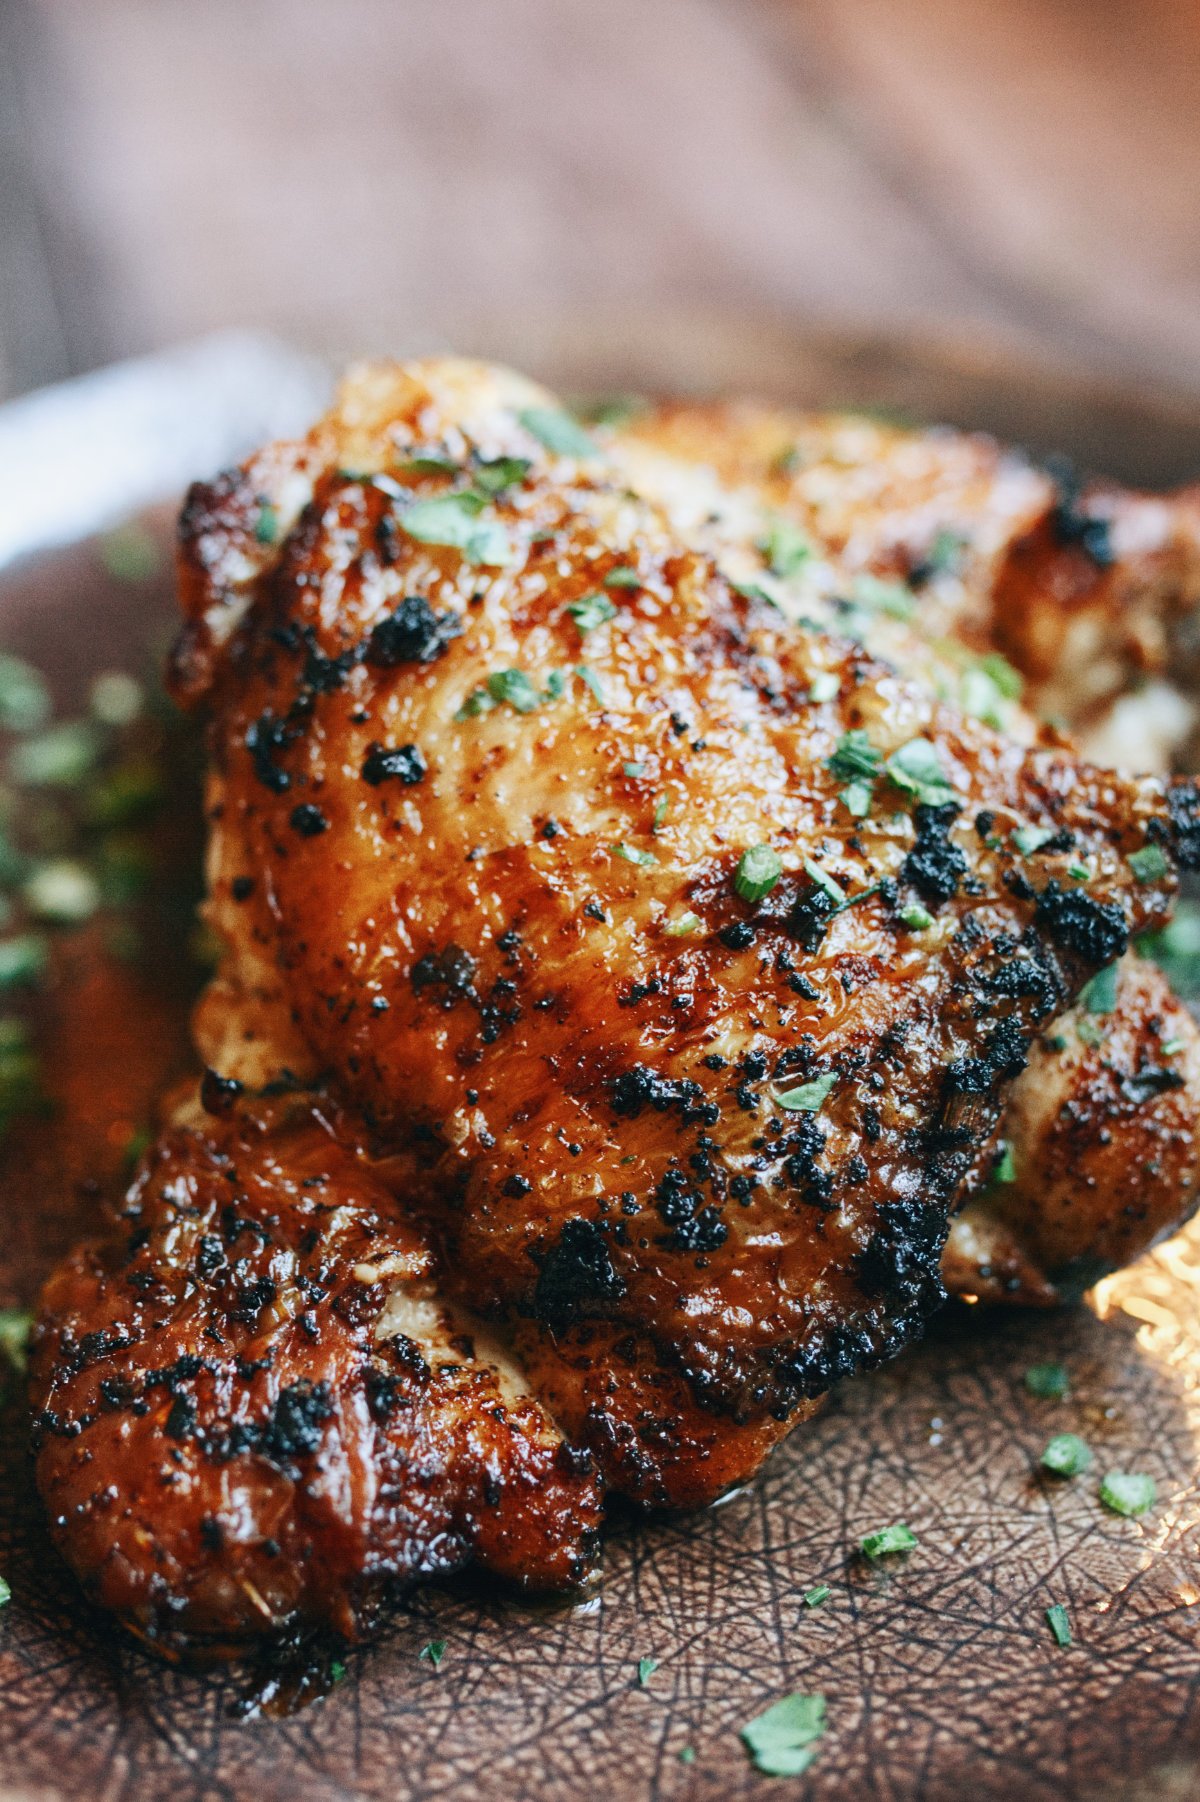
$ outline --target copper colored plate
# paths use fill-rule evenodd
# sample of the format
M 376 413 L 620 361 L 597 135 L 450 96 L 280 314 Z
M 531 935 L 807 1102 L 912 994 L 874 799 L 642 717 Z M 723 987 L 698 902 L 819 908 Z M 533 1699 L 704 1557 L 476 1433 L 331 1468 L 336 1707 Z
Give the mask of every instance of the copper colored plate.
M 139 1802 L 333 1802 L 333 1798 L 713 1798 L 789 1795 L 904 1802 L 997 1798 L 1180 1798 L 1200 1793 L 1200 1234 L 1194 1232 L 1104 1287 L 1092 1305 L 1064 1315 L 984 1320 L 966 1308 L 942 1318 L 928 1342 L 879 1376 L 848 1385 L 779 1451 L 756 1484 L 695 1517 L 614 1523 L 599 1591 L 586 1600 L 532 1605 L 471 1580 L 414 1594 L 378 1646 L 350 1655 L 346 1677 L 324 1698 L 289 1713 L 247 1672 L 194 1675 L 165 1668 L 87 1607 L 50 1550 L 30 1484 L 19 1404 L 10 1400 L 2 1424 L 0 1566 L 14 1594 L 0 1618 L 0 1798 L 137 1798 Z M 49 1261 L 99 1204 L 77 1181 L 87 1171 L 113 1177 L 120 1158 L 113 1120 L 145 1118 L 153 1091 L 183 1055 L 182 955 L 168 932 L 144 967 L 116 969 L 80 950 L 80 964 L 45 1005 L 71 1121 L 23 1126 L 4 1155 L 0 1302 L 28 1301 Z M 1200 419 L 1002 362 L 809 341 L 796 347 L 740 328 L 694 341 L 686 368 L 677 334 L 671 376 L 694 387 L 749 386 L 793 398 L 864 398 L 848 377 L 868 367 L 882 399 L 1074 448 L 1129 475 L 1182 476 L 1200 465 Z M 85 545 L 13 570 L 0 587 L 3 642 L 49 666 L 69 707 L 90 671 L 143 658 L 170 618 L 169 582 L 118 583 Z M 737 1736 L 741 1725 L 791 1689 L 825 1694 L 829 1726 L 808 1776 L 786 1782 L 756 1775 Z M 612 348 L 573 352 L 564 337 L 524 356 L 561 380 L 646 383 L 646 367 Z M 1096 1477 L 1110 1468 L 1149 1472 L 1158 1482 L 1159 1505 L 1139 1523 L 1103 1511 Z M 1096 1450 L 1095 1472 L 1065 1483 L 1037 1473 L 1044 1441 L 1077 1430 Z M 864 1532 L 905 1520 L 921 1540 L 913 1553 L 874 1567 L 855 1551 Z M 1049 1361 L 1069 1366 L 1069 1398 L 1039 1401 L 1024 1388 L 1027 1367 Z M 1057 1647 L 1044 1620 L 1050 1603 L 1068 1608 L 1075 1643 Z M 430 1639 L 447 1642 L 440 1670 L 417 1656 Z M 829 1600 L 810 1610 L 803 1594 L 827 1583 Z M 638 1659 L 659 1661 L 642 1688 Z

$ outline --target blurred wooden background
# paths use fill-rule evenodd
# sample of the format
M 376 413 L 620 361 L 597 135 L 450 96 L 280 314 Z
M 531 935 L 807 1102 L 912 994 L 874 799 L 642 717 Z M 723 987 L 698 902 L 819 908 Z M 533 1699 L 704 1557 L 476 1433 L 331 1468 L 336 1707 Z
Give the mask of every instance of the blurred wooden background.
M 224 323 L 266 326 L 327 354 L 526 342 L 540 320 L 665 310 L 787 313 L 802 321 L 991 339 L 1092 370 L 1200 393 L 1200 0 L 46 0 L 43 0 L 0 0 L 0 396 Z

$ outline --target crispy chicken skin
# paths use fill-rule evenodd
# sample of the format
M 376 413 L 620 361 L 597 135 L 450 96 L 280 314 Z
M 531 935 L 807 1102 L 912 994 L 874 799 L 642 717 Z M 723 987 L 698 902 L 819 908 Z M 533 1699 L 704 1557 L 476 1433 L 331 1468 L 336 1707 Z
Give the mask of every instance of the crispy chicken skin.
M 619 455 L 555 456 L 521 417 L 554 403 L 526 383 L 471 365 L 443 364 L 365 374 L 290 464 L 312 497 L 288 517 L 268 484 L 280 461 L 192 500 L 184 544 L 189 629 L 178 668 L 183 692 L 208 691 L 212 717 L 213 920 L 252 981 L 266 948 L 306 1054 L 382 1132 L 425 1131 L 444 1147 L 427 1203 L 454 1281 L 489 1315 L 536 1323 L 557 1349 L 587 1345 L 594 1321 L 646 1341 L 709 1407 L 744 1422 L 784 1416 L 839 1376 L 895 1352 L 941 1295 L 936 1265 L 950 1212 L 1034 1031 L 1167 906 L 1169 877 L 1137 883 L 1125 856 L 1151 841 L 1173 851 L 1192 791 L 1093 772 L 1065 753 L 1026 750 L 904 682 L 853 644 L 797 631 L 729 580 L 633 487 Z M 919 740 L 946 771 L 945 811 L 880 775 L 882 805 L 858 821 L 826 762 L 847 730 L 864 730 L 882 760 Z M 465 491 L 506 458 L 519 470 L 480 513 L 469 553 L 430 541 L 428 503 Z M 757 904 L 739 899 L 732 880 L 743 849 L 769 841 L 782 855 L 784 878 Z M 1009 832 L 1022 823 L 1054 834 L 1033 867 L 1012 850 Z M 670 1462 L 647 1448 L 645 1485 L 672 1500 Z M 777 1094 L 814 1084 L 827 1092 L 819 1109 L 780 1107 Z M 260 544 L 263 491 L 287 531 L 267 552 Z M 614 615 L 584 632 L 578 610 L 600 591 Z M 912 933 L 901 914 L 918 901 L 936 916 L 932 930 Z M 1066 875 L 1078 856 L 1093 870 L 1083 888 Z
M 702 534 L 743 582 L 765 584 L 785 613 L 841 625 L 898 668 L 1030 743 L 1039 737 L 1038 721 L 1016 700 L 1014 672 L 993 659 L 1010 658 L 1024 677 L 1027 700 L 1041 718 L 1072 722 L 1103 763 L 1165 768 L 1192 729 L 1200 592 L 1200 491 L 1163 499 L 1038 469 L 982 434 L 903 430 L 860 417 L 795 415 L 753 406 L 673 403 L 638 413 L 617 435 L 645 490 L 660 497 L 682 527 Z M 1029 1067 L 1012 1085 L 1002 1127 L 1020 1172 L 1017 1186 L 996 1188 L 957 1215 L 942 1268 L 949 1290 L 1024 1303 L 1060 1300 L 1176 1228 L 1196 1207 L 1200 1169 L 1182 1150 L 1200 1136 L 1200 1032 L 1161 974 L 1130 957 L 1111 1016 L 1101 1022 L 1122 1074 L 1097 1084 L 1095 1067 L 1109 1052 L 1086 1047 L 1088 1009 L 1076 1009 L 1041 1036 Z M 800 550 L 779 533 L 780 520 L 799 534 Z
M 766 599 L 753 484 L 729 492 L 656 444 L 582 439 L 549 395 L 502 370 L 443 360 L 360 372 L 305 442 L 275 447 L 188 498 L 180 538 L 184 627 L 173 664 L 176 694 L 209 714 L 209 916 L 224 952 L 195 1024 L 211 1118 L 185 1111 L 146 1163 L 115 1236 L 80 1253 L 48 1286 L 33 1365 L 41 1482 L 63 1551 L 103 1597 L 161 1643 L 230 1643 L 295 1622 L 359 1631 L 397 1580 L 477 1557 L 533 1581 L 565 1581 L 586 1567 L 602 1486 L 652 1504 L 698 1504 L 754 1472 L 768 1448 L 840 1378 L 900 1351 L 944 1296 L 939 1266 L 953 1211 L 969 1198 L 999 1259 L 1056 1271 L 1077 1256 L 1069 1183 L 1054 1223 L 993 1180 L 1003 1110 L 1015 1079 L 1091 978 L 1169 912 L 1178 870 L 1200 861 L 1200 802 L 1193 784 L 1097 770 L 1018 710 L 989 724 L 963 710 L 956 659 L 902 617 L 878 644 L 794 622 Z M 1010 522 L 979 551 L 989 571 L 1044 505 L 1040 477 L 966 445 L 960 505 Z M 1167 1006 L 1123 999 L 1132 1097 Z M 452 1372 L 437 1348 L 459 1332 L 438 1310 L 471 1310 L 506 1349 L 467 1345 Z M 1121 1104 L 1082 1057 L 1054 1068 L 1107 1119 Z M 1059 1153 L 1060 1124 L 1031 1108 L 1020 1129 L 1049 1165 Z M 363 1276 L 395 1257 L 428 1314 Z M 1089 1227 L 1117 1257 L 1145 1228 L 1096 1217 Z M 380 1364 L 406 1403 L 378 1421 L 369 1403 Z M 295 1435 L 273 1425 L 296 1383 L 304 1403 Z M 779 862 L 756 884 L 742 857 L 769 845 Z M 1172 1204 L 1195 1173 L 1172 1140 Z M 242 1359 L 272 1358 L 246 1382 L 208 1330 Z M 504 1388 L 511 1353 L 537 1399 Z M 831 586 L 823 619 L 849 626 Z
M 600 1500 L 590 1457 L 572 1451 L 510 1366 L 438 1301 L 429 1246 L 340 1128 L 336 1110 L 316 1103 L 260 1103 L 219 1118 L 186 1107 L 146 1161 L 109 1235 L 79 1248 L 48 1283 L 31 1353 L 38 1477 L 56 1539 L 95 1597 L 163 1651 L 230 1652 L 269 1633 L 320 1626 L 355 1639 L 403 1581 L 452 1571 L 472 1556 L 508 1580 L 555 1587 L 582 1577 L 595 1550 Z

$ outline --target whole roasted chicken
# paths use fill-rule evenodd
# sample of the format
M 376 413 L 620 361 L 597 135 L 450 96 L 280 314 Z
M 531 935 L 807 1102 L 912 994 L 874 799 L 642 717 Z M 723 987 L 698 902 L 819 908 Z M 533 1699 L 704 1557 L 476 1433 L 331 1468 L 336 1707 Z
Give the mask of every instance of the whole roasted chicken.
M 1200 864 L 1200 797 L 1189 780 L 1113 773 L 1020 706 L 1018 666 L 1098 743 L 1129 695 L 1138 644 L 1185 642 L 1200 582 L 1189 504 L 1077 491 L 977 440 L 737 410 L 667 409 L 589 435 L 542 389 L 485 365 L 439 361 L 360 372 L 314 431 L 191 493 L 181 524 L 182 631 L 172 667 L 176 695 L 209 717 L 209 903 L 223 958 L 195 1019 L 204 1081 L 178 1097 L 111 1230 L 60 1267 L 45 1290 L 32 1361 L 39 1480 L 60 1546 L 94 1592 L 163 1650 L 233 1650 L 265 1634 L 317 1625 L 360 1635 L 398 1584 L 477 1559 L 531 1585 L 578 1581 L 593 1559 L 605 1493 L 657 1505 L 698 1505 L 745 1477 L 837 1380 L 896 1355 L 953 1288 L 1039 1300 L 1078 1289 L 1184 1219 L 1195 1201 L 1200 1052 L 1194 1027 L 1155 969 L 1125 957 L 1133 936 L 1167 918 L 1180 871 Z M 1089 657 L 1070 653 L 1082 618 Z

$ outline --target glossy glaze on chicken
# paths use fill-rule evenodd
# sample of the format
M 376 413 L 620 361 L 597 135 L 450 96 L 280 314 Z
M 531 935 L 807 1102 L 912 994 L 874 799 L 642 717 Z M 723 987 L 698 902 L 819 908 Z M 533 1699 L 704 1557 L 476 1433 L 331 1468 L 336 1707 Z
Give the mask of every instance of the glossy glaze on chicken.
M 131 1194 L 129 1220 L 47 1289 L 34 1372 L 40 1476 L 61 1546 L 92 1586 L 151 1637 L 219 1643 L 306 1621 L 357 1632 L 394 1584 L 474 1554 L 532 1582 L 576 1575 L 594 1536 L 598 1484 L 651 1503 L 694 1504 L 752 1472 L 835 1380 L 895 1355 L 944 1296 L 940 1266 L 952 1214 L 967 1198 L 1030 1271 L 1078 1261 L 1068 1175 L 1055 1205 L 1068 1225 L 1038 1236 L 1036 1188 L 997 1202 L 997 1133 L 1023 1067 L 1096 973 L 1164 915 L 1200 847 L 1194 787 L 1082 762 L 1063 738 L 1014 710 L 986 721 L 948 680 L 943 641 L 969 596 L 978 616 L 1011 537 L 1037 528 L 1039 481 L 1016 473 L 997 527 L 996 477 L 958 497 L 979 522 L 979 571 L 918 625 L 919 581 L 905 576 L 912 607 L 876 606 L 899 630 L 862 630 L 836 604 L 856 554 L 769 484 L 777 461 L 715 472 L 699 448 L 711 420 L 683 446 L 676 415 L 602 441 L 583 437 L 550 396 L 503 372 L 453 361 L 364 372 L 302 445 L 279 446 L 191 497 L 183 521 L 177 692 L 211 719 L 209 916 L 225 948 L 197 1020 L 208 1122 L 189 1104 Z M 295 1185 L 291 1132 L 307 1158 L 316 1127 L 279 1127 L 262 1096 L 287 1090 L 315 1112 L 350 1213 L 318 1216 Z M 504 1344 L 446 1389 L 443 1362 L 423 1344 L 417 1301 L 473 1316 Z M 1175 1157 L 1170 1184 L 1103 1257 L 1119 1258 L 1191 1206 L 1191 1158 Z M 326 1408 L 290 1461 L 271 1436 L 279 1404 L 298 1382 Z M 219 1244 L 222 1262 L 203 1274 L 222 1180 L 238 1188 L 234 1218 L 256 1211 L 269 1236 Z M 376 1371 L 412 1376 L 396 1426 L 371 1414 Z M 1195 1102 L 1194 1052 L 1143 1099 L 1182 1092 L 1171 1131 Z M 1065 1086 L 1120 1120 L 1127 1097 L 1110 1095 L 1077 1061 Z M 1126 1000 L 1141 1056 L 1158 1041 L 1153 1002 Z M 203 1366 L 146 1408 L 159 1370 L 202 1355 Z M 516 1359 L 523 1387 L 492 1409 L 497 1360 Z M 278 1569 L 263 1558 L 271 1508 L 290 1534 Z M 824 625 L 796 616 L 810 560 Z M 782 519 L 811 546 L 781 574 Z M 1025 1144 L 1054 1147 L 1054 1127 L 1027 1108 Z M 271 1353 L 270 1373 L 240 1389 L 237 1361 Z M 323 1292 L 307 1326 L 295 1264 Z M 159 1488 L 163 1526 L 146 1539 L 147 1494 Z M 389 1300 L 362 1273 L 391 1258 Z M 471 1413 L 492 1410 L 486 1443 L 471 1442 Z M 350 1476 L 381 1484 L 361 1507 Z

